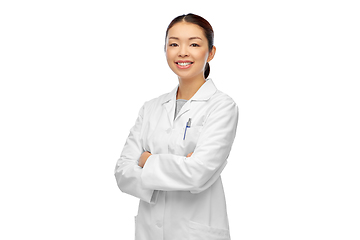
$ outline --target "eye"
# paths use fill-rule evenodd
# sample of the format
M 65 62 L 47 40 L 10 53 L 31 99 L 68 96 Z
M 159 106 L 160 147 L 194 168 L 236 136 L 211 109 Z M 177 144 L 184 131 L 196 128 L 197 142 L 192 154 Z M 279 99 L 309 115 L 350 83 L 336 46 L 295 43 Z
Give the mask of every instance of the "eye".
M 179 45 L 176 43 L 171 43 L 169 46 L 175 47 Z
M 194 43 L 189 46 L 195 47 L 199 47 L 201 46 L 195 43 Z

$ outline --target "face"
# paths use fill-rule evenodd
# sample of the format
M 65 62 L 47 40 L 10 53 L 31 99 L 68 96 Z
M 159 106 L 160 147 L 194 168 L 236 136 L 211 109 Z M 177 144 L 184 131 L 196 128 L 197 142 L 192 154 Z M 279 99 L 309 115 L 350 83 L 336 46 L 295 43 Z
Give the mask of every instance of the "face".
M 169 29 L 166 41 L 166 56 L 168 64 L 174 73 L 181 79 L 196 79 L 200 78 L 204 79 L 204 71 L 206 63 L 213 59 L 215 52 L 215 46 L 209 53 L 208 41 L 205 36 L 202 28 L 195 24 L 184 22 L 179 22 Z

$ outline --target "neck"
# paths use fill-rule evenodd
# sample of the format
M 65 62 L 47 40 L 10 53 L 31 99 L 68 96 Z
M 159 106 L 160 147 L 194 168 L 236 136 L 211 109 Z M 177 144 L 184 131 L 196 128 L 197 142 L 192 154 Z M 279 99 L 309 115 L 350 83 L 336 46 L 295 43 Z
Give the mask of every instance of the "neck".
M 183 79 L 179 78 L 179 87 L 177 93 L 177 98 L 175 99 L 183 99 L 187 100 L 191 99 L 200 88 L 205 82 L 205 80 L 203 76 L 202 78 L 192 79 Z

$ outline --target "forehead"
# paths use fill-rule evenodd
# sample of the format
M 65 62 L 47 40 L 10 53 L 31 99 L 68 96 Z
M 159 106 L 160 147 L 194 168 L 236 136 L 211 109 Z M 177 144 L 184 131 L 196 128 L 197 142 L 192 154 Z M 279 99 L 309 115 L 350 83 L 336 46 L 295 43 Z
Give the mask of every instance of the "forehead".
M 182 38 L 187 39 L 193 37 L 199 37 L 203 39 L 205 38 L 204 32 L 202 28 L 199 26 L 195 24 L 186 22 L 179 22 L 172 26 L 169 30 L 167 38 L 172 37 L 176 37 L 182 39 Z

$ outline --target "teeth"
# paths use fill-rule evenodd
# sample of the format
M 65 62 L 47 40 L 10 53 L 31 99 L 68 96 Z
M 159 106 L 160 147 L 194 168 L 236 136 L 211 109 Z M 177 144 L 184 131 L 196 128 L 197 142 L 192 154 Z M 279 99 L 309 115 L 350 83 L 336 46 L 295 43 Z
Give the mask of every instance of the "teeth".
M 177 64 L 181 66 L 186 66 L 191 64 L 191 62 L 183 62 L 185 63 L 178 62 Z

